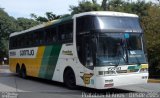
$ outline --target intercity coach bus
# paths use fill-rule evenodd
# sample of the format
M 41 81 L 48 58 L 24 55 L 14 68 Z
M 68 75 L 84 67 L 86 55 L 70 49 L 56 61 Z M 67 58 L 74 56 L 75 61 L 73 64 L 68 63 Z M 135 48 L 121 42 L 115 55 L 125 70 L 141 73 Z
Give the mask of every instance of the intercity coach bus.
M 63 82 L 68 87 L 72 89 L 76 87 L 77 85 L 91 88 L 100 89 L 106 89 L 115 87 L 120 86 L 138 84 L 142 84 L 147 83 L 148 77 L 148 67 L 147 56 L 145 47 L 144 42 L 144 34 L 140 24 L 138 15 L 133 14 L 117 12 L 103 11 L 94 11 L 92 12 L 86 12 L 78 14 L 46 23 L 42 24 L 20 32 L 15 32 L 10 35 L 9 50 L 9 60 L 10 70 L 15 73 L 19 74 L 23 78 L 29 76 L 52 80 L 54 81 Z

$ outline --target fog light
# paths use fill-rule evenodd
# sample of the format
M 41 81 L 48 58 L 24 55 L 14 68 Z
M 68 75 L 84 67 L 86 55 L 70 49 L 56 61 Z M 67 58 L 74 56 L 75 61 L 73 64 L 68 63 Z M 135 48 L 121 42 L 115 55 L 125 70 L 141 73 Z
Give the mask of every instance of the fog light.
M 103 71 L 99 71 L 99 75 L 103 75 L 105 73 Z
M 149 77 L 147 76 L 142 76 L 142 79 L 147 79 Z
M 148 72 L 148 68 L 141 68 L 140 72 L 143 73 L 147 73 Z

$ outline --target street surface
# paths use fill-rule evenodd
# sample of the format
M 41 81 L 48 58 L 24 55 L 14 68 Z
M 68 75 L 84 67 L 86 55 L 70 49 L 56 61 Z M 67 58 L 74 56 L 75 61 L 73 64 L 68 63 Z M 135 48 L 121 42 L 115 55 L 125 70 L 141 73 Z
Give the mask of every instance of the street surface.
M 116 88 L 115 89 L 101 90 L 97 90 L 86 88 L 80 87 L 79 86 L 77 90 L 70 90 L 65 87 L 62 83 L 55 82 L 41 79 L 30 77 L 27 79 L 23 79 L 19 77 L 15 74 L 10 72 L 7 65 L 3 65 L 2 67 L 0 64 L 0 98 L 81 98 L 88 97 L 86 98 L 93 97 L 97 97 L 110 98 L 108 97 L 115 98 L 125 98 L 129 97 L 132 98 L 136 97 L 143 98 L 143 96 L 149 98 L 156 98 L 160 97 L 160 83 L 150 83 L 142 85 L 125 86 Z

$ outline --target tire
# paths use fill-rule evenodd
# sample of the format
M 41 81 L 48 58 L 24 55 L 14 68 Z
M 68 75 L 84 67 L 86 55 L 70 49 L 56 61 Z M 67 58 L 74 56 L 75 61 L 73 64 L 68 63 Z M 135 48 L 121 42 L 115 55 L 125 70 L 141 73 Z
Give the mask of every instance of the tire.
M 16 67 L 16 72 L 19 77 L 21 74 L 20 66 L 18 64 Z
M 21 69 L 21 76 L 24 80 L 25 79 L 27 78 L 26 69 L 27 68 L 23 67 Z
M 70 89 L 76 89 L 76 81 L 74 73 L 71 69 L 67 70 L 66 70 L 64 74 L 64 84 Z

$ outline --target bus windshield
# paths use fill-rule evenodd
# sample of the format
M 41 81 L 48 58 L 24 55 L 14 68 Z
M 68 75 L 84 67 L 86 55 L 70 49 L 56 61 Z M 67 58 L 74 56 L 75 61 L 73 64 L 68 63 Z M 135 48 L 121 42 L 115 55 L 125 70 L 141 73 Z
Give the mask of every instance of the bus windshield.
M 96 66 L 114 65 L 120 65 L 133 64 L 137 64 L 146 63 L 146 59 L 145 54 L 143 48 L 143 39 L 142 34 L 138 33 L 126 33 L 128 34 L 124 33 L 98 33 L 96 37 L 97 48 L 96 55 Z M 125 37 L 127 36 L 127 38 Z
M 132 17 L 106 16 L 83 16 L 85 17 L 81 17 L 76 20 L 77 24 L 75 25 L 77 26 L 76 30 L 77 36 L 76 34 L 77 48 L 78 56 L 82 64 L 87 66 L 88 65 L 100 66 L 109 65 L 119 65 L 136 64 L 147 63 L 144 51 L 143 44 L 143 36 L 141 27 L 139 22 L 139 18 L 137 17 Z

